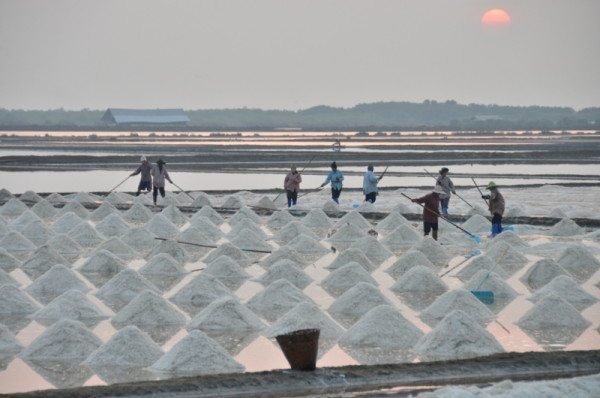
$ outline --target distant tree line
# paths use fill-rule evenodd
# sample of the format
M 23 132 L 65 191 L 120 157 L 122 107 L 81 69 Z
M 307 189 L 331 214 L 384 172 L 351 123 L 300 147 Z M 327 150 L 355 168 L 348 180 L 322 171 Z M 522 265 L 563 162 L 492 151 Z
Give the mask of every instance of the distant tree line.
M 577 111 L 570 107 L 512 106 L 470 104 L 459 104 L 455 101 L 440 102 L 427 100 L 421 103 L 401 102 L 382 102 L 356 105 L 350 108 L 319 106 L 297 111 L 249 109 L 214 109 L 186 111 L 191 121 L 188 126 L 176 128 L 179 130 L 230 131 L 259 130 L 272 130 L 284 128 L 308 130 L 356 131 L 435 130 L 523 130 L 600 129 L 600 107 L 587 108 Z M 39 110 L 14 110 L 0 109 L 0 129 L 7 130 L 35 129 L 80 130 L 168 130 L 174 128 L 166 126 L 126 126 L 108 127 L 100 121 L 105 110 L 89 110 L 71 111 L 60 109 L 43 111 Z

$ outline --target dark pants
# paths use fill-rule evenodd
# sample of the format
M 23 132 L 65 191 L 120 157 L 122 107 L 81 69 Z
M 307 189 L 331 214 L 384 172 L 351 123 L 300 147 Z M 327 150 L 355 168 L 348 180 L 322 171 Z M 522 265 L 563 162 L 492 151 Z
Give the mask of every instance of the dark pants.
M 428 236 L 431 231 L 433 231 L 432 236 L 434 240 L 437 240 L 438 225 L 437 221 L 436 223 L 429 222 L 425 222 L 423 223 L 424 227 L 424 236 Z
M 152 189 L 152 182 L 150 181 L 140 181 L 136 195 L 137 196 L 139 196 L 140 192 L 144 190 L 148 191 L 149 193 Z
M 158 187 L 154 186 L 153 189 L 153 200 L 155 204 L 156 204 L 158 193 L 160 190 L 160 194 L 163 199 L 165 196 L 165 191 L 164 187 Z
M 297 201 L 298 193 L 297 191 L 291 191 L 287 190 L 286 192 L 287 196 L 287 201 L 288 207 L 291 207 L 292 205 L 296 205 Z
M 440 200 L 440 201 L 442 212 L 444 215 L 448 215 L 448 209 L 449 205 L 450 197 L 447 197 Z
M 502 224 L 501 226 L 502 220 L 502 215 L 498 214 L 499 213 L 494 213 L 492 220 L 492 234 L 498 234 L 502 232 Z
M 372 203 L 375 203 L 377 194 L 376 192 L 372 192 L 365 195 L 365 201 Z
M 339 199 L 342 189 L 340 188 L 339 190 L 335 189 L 332 188 L 331 191 L 332 198 L 335 202 L 339 204 Z

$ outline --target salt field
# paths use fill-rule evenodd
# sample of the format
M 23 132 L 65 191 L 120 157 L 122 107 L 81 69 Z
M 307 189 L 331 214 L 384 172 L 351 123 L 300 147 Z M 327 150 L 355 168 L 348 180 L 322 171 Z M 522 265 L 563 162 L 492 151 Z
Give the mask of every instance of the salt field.
M 360 364 L 382 364 L 468 358 L 492 353 L 600 349 L 600 242 L 597 230 L 600 188 L 547 185 L 537 188 L 503 188 L 509 217 L 535 217 L 553 222 L 518 224 L 493 239 L 487 237 L 490 225 L 476 189 L 461 189 L 460 196 L 477 206 L 474 210 L 454 197 L 451 202 L 450 213 L 462 216 L 461 226 L 482 239 L 480 244 L 442 221 L 439 242 L 421 236 L 420 209 L 393 190 L 383 191 L 374 205 L 361 208 L 362 195 L 355 191 L 343 192 L 340 205 L 331 204 L 328 190 L 310 193 L 288 212 L 280 195 L 241 191 L 234 194 L 190 192 L 194 200 L 183 193 L 171 192 L 154 208 L 147 195 L 136 197 L 122 191 L 105 196 L 85 192 L 43 195 L 30 190 L 16 195 L 5 189 L 0 191 L 0 392 L 4 393 L 242 371 L 251 372 L 289 367 L 273 336 L 300 328 L 321 328 L 318 367 Z M 493 290 L 495 302 L 484 304 L 470 290 Z M 422 196 L 427 190 L 412 188 L 401 191 L 411 196 Z M 176 241 L 198 243 L 209 247 L 190 246 Z

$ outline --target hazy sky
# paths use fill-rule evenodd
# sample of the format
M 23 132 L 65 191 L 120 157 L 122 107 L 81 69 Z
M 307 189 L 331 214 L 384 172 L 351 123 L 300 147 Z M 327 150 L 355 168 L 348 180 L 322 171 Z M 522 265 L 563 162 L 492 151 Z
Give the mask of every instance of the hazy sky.
M 64 108 L 69 109 L 119 107 L 179 107 L 188 108 L 257 107 L 277 109 L 295 109 L 318 105 L 350 106 L 363 102 L 404 100 L 411 101 L 454 99 L 463 103 L 496 103 L 514 105 L 565 105 L 577 108 L 600 105 L 600 0 L 203 0 L 184 1 L 129 0 L 0 0 L 0 107 L 33 109 Z M 486 10 L 496 7 L 505 9 L 512 17 L 511 25 L 497 30 L 482 26 L 480 19 Z

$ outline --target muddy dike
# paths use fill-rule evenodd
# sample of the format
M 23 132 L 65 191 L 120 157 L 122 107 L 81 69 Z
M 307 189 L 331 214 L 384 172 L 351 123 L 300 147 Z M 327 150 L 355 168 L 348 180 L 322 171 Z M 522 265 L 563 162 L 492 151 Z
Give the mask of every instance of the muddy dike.
M 110 397 L 167 397 L 171 398 L 184 397 L 293 397 L 344 394 L 367 392 L 375 393 L 379 390 L 394 388 L 470 384 L 480 385 L 504 380 L 527 381 L 566 378 L 600 373 L 600 350 L 586 351 L 508 353 L 463 360 L 368 366 L 350 366 L 330 368 L 321 368 L 309 372 L 285 370 L 251 373 L 227 374 L 181 378 L 70 389 L 37 391 L 27 393 L 0 395 L 4 397 L 93 398 Z

